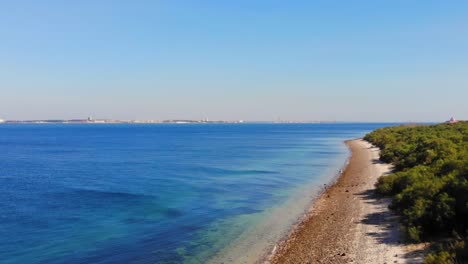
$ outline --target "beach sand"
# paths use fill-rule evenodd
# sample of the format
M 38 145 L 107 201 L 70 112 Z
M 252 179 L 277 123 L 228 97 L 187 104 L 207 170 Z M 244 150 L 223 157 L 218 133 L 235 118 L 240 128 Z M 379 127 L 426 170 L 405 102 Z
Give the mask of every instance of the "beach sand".
M 423 245 L 406 245 L 402 240 L 397 217 L 388 209 L 389 199 L 380 198 L 375 195 L 374 184 L 381 175 L 389 173 L 392 167 L 379 161 L 379 149 L 371 146 L 368 142 L 359 139 L 346 142 L 352 153 L 348 165 L 343 173 L 332 186 L 322 193 L 310 210 L 309 214 L 293 231 L 286 240 L 278 244 L 266 263 L 334 263 L 422 263 L 424 251 Z

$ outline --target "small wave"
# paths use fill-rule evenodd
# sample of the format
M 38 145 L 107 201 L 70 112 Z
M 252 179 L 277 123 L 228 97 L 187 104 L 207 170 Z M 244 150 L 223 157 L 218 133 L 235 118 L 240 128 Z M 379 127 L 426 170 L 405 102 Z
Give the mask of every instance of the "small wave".
M 184 215 L 184 212 L 180 210 L 172 208 L 166 208 L 161 212 L 166 216 L 172 218 L 174 218 L 179 217 Z
M 342 153 L 339 151 L 327 150 L 323 150 L 321 151 L 312 152 L 315 154 L 328 155 L 334 155 Z
M 78 151 L 77 150 L 73 150 L 57 149 L 53 149 L 47 150 L 48 149 L 40 151 L 45 154 L 65 154 L 74 153 L 78 153 Z
M 84 189 L 74 189 L 74 193 L 75 192 L 86 195 L 93 196 L 103 196 L 122 197 L 128 198 L 130 197 L 134 198 L 147 197 L 151 197 L 150 195 L 133 193 L 129 192 L 111 191 L 102 190 Z
M 195 170 L 199 172 L 214 173 L 218 173 L 228 175 L 232 175 L 251 174 L 276 174 L 280 173 L 276 171 L 266 170 L 251 169 L 239 170 L 228 169 L 215 167 L 199 166 L 193 168 L 193 170 Z
M 241 215 L 252 214 L 262 212 L 261 210 L 256 209 L 248 207 L 242 206 L 244 207 L 239 207 L 233 208 L 229 210 L 229 213 L 233 215 Z

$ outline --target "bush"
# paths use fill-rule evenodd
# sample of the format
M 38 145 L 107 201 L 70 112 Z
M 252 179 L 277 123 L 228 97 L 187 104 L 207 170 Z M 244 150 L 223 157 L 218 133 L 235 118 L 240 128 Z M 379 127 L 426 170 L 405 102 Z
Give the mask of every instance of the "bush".
M 427 126 L 403 126 L 383 128 L 370 133 L 363 138 L 381 149 L 381 161 L 394 163 L 395 169 L 392 174 L 381 177 L 376 184 L 376 191 L 383 195 L 394 196 L 390 208 L 400 214 L 401 223 L 409 239 L 413 241 L 430 240 L 433 236 L 452 237 L 454 241 L 461 241 L 451 234 L 459 234 L 463 237 L 467 236 L 468 222 L 468 122 L 460 122 L 455 124 L 443 124 Z M 464 261 L 468 260 L 468 256 L 466 246 L 449 247 L 436 253 L 427 256 L 426 263 L 452 263 L 455 257 Z
M 436 254 L 430 253 L 432 254 L 428 254 L 425 259 L 424 264 L 453 264 L 454 262 L 454 254 L 447 251 L 442 251 Z

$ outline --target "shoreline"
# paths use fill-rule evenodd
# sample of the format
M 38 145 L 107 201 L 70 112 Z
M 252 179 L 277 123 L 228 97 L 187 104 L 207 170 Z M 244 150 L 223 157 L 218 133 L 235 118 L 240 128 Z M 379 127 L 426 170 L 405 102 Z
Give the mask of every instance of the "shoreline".
M 320 176 L 320 183 L 307 184 L 295 192 L 293 196 L 284 203 L 277 207 L 270 209 L 265 219 L 257 223 L 235 240 L 214 255 L 208 259 L 207 263 L 217 264 L 222 263 L 267 263 L 273 249 L 280 243 L 286 239 L 289 235 L 307 216 L 311 207 L 318 198 L 331 186 L 337 181 L 348 164 L 351 156 L 351 150 L 346 146 L 342 145 L 340 146 L 345 152 L 330 163 Z
M 380 176 L 391 172 L 391 165 L 379 161 L 379 149 L 374 147 L 368 142 L 361 139 L 354 139 L 345 142 L 350 150 L 350 154 L 341 173 L 329 183 L 313 202 L 305 216 L 299 220 L 287 237 L 277 243 L 268 256 L 264 257 L 261 262 L 266 263 L 372 263 L 422 263 L 421 245 L 406 245 L 403 241 L 399 227 L 398 219 L 388 208 L 391 199 L 377 197 L 374 192 L 374 184 Z

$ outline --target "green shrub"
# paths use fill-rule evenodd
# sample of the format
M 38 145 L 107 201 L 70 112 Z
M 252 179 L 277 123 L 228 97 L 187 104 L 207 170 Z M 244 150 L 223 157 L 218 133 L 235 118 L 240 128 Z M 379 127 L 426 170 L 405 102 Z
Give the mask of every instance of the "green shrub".
M 451 234 L 459 234 L 463 237 L 467 236 L 468 222 L 468 122 L 459 122 L 455 124 L 443 124 L 427 126 L 401 126 L 378 129 L 366 135 L 365 139 L 382 149 L 380 160 L 393 163 L 395 167 L 393 174 L 381 177 L 376 184 L 376 189 L 379 194 L 394 196 L 390 208 L 399 213 L 403 229 L 410 240 L 415 241 L 427 240 L 435 236 L 448 237 L 452 236 L 454 241 L 463 241 Z M 463 246 L 452 246 L 426 257 L 426 263 L 452 263 L 456 255 L 456 260 L 468 261 L 467 247 Z
M 424 264 L 453 264 L 454 262 L 454 254 L 447 251 L 442 251 L 436 254 L 432 253 L 428 254 L 425 259 Z

